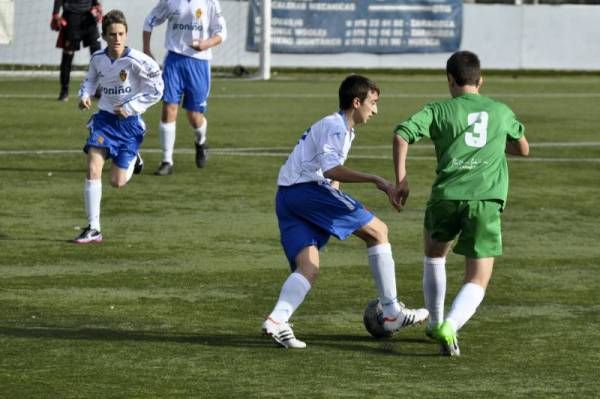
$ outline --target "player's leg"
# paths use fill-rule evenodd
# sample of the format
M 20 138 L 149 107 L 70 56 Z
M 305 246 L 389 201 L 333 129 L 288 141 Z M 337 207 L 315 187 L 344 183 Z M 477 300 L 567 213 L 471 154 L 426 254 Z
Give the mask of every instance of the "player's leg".
M 433 239 L 428 231 L 425 228 L 423 232 L 424 249 L 425 255 L 423 261 L 423 289 L 425 304 L 429 312 L 430 317 L 426 332 L 428 336 L 433 337 L 433 331 L 444 321 L 444 309 L 446 290 L 446 258 L 452 246 L 452 241 L 440 241 Z
M 287 348 L 300 349 L 307 347 L 305 343 L 295 338 L 293 331 L 289 322 L 290 318 L 303 302 L 311 288 L 315 280 L 319 270 L 319 254 L 317 246 L 313 245 L 305 246 L 296 256 L 294 264 L 292 265 L 293 271 L 288 277 L 283 284 L 277 301 L 272 311 L 263 323 L 262 328 L 264 334 L 271 336 L 275 342 Z M 288 255 L 293 251 L 290 247 L 283 247 Z
M 459 201 L 437 200 L 428 200 L 425 213 L 423 236 L 424 253 L 423 266 L 423 290 L 425 303 L 430 315 L 429 323 L 426 329 L 426 333 L 430 338 L 435 338 L 435 331 L 444 320 L 444 310 L 446 290 L 446 259 L 455 238 L 461 229 L 461 210 Z
M 465 273 L 464 284 L 457 295 L 446 319 L 456 332 L 471 318 L 482 301 L 493 270 L 494 258 L 502 254 L 501 223 L 501 204 L 494 201 L 468 201 L 468 208 L 462 223 L 463 229 L 454 248 L 455 252 L 465 256 Z
M 101 233 L 100 218 L 100 209 L 102 193 L 102 185 L 101 180 L 102 170 L 106 156 L 106 149 L 91 147 L 88 149 L 87 160 L 88 167 L 84 189 L 84 203 L 86 214 L 88 221 L 88 226 L 83 230 L 81 234 L 74 239 L 74 242 L 79 244 L 96 243 L 102 242 L 103 237 Z
M 500 217 L 501 211 L 501 204 L 494 201 L 467 201 L 462 222 L 462 230 L 455 247 L 454 251 L 465 256 L 465 274 L 464 283 L 454 300 L 444 323 L 440 326 L 439 335 L 443 339 L 442 346 L 446 353 L 450 355 L 459 355 L 458 343 L 456 337 L 457 333 L 475 313 L 484 298 L 486 289 L 491 278 L 495 256 L 499 256 L 502 252 L 501 229 Z
M 69 95 L 70 76 L 71 74 L 72 64 L 75 52 L 80 49 L 81 35 L 80 27 L 81 21 L 81 17 L 77 14 L 64 11 L 63 16 L 68 24 L 61 30 L 61 41 L 60 46 L 63 50 L 60 67 L 60 83 L 61 87 L 58 99 L 60 101 L 68 101 Z
M 280 240 L 292 272 L 283 283 L 277 303 L 263 324 L 263 332 L 271 337 L 278 343 L 288 348 L 303 348 L 307 345 L 296 339 L 289 324 L 289 319 L 303 302 L 315 281 L 319 271 L 319 248 L 325 245 L 329 237 L 329 233 L 308 221 L 302 215 L 308 211 L 306 205 L 310 206 L 310 202 L 301 199 L 312 197 L 312 193 L 300 187 L 279 188 L 276 197 L 276 212 L 280 234 Z
M 69 98 L 69 89 L 71 69 L 74 56 L 74 51 L 64 50 L 62 54 L 60 66 L 60 92 L 58 97 L 58 101 L 66 102 Z
M 319 267 L 319 252 L 315 245 L 304 247 L 296 257 L 296 269 L 288 277 L 283 284 L 277 301 L 272 311 L 263 323 L 262 327 L 263 333 L 272 337 L 275 342 L 287 348 L 298 349 L 306 348 L 306 344 L 302 341 L 296 339 L 289 321 L 291 317 L 298 308 L 303 302 L 311 288 L 318 273 Z
M 300 349 L 305 348 L 306 344 L 296 338 L 290 325 L 289 320 L 293 314 L 303 302 L 311 288 L 315 280 L 319 270 L 319 250 L 315 245 L 304 247 L 296 257 L 296 269 L 287 278 L 281 288 L 278 300 L 272 311 L 263 323 L 263 332 L 271 337 L 279 344 L 287 348 Z
M 163 103 L 161 119 L 159 126 L 159 136 L 163 157 L 161 163 L 155 173 L 158 176 L 165 176 L 173 173 L 173 163 L 174 165 L 173 155 L 176 136 L 176 122 L 178 111 L 178 104 L 168 103 Z
M 296 267 L 283 284 L 280 294 L 279 299 L 269 317 L 279 323 L 283 323 L 288 322 L 292 315 L 300 305 L 311 288 L 315 281 L 319 271 L 319 249 L 314 245 L 310 245 L 301 250 L 296 257 L 295 263 Z
M 196 154 L 195 159 L 197 168 L 204 168 L 207 158 L 207 148 L 206 144 L 207 132 L 207 120 L 202 112 L 188 111 L 188 120 L 193 129 Z
M 491 278 L 493 269 L 494 261 L 493 257 L 485 258 L 465 258 L 466 265 L 464 283 L 454 300 L 450 311 L 447 316 L 446 320 L 451 326 L 456 331 L 460 330 L 468 320 L 472 317 L 483 300 L 487 286 Z
M 159 136 L 162 153 L 162 161 L 158 168 L 154 174 L 158 176 L 164 176 L 172 174 L 174 162 L 173 155 L 176 137 L 176 123 L 178 112 L 178 108 L 184 92 L 184 82 L 181 75 L 183 66 L 184 58 L 189 58 L 169 52 L 166 57 L 163 68 L 163 79 L 165 84 L 165 88 L 163 96 L 163 103 L 159 128 Z
M 392 255 L 391 246 L 388 241 L 388 227 L 379 219 L 375 216 L 371 221 L 353 233 L 367 244 L 368 258 L 371 270 L 378 292 L 380 301 L 383 307 L 384 317 L 390 317 L 396 315 L 400 312 L 400 306 L 397 298 L 397 294 L 395 270 L 395 264 Z
M 118 136 L 119 130 L 113 130 L 112 138 L 116 149 L 112 155 L 113 161 L 111 169 L 110 182 L 113 187 L 120 188 L 126 185 L 134 174 L 139 174 L 144 165 L 139 150 L 143 140 L 145 128 L 145 124 L 141 118 L 130 117 L 120 121 L 119 127 L 123 133 Z
M 121 167 L 114 162 L 111 167 L 110 176 L 110 185 L 116 188 L 121 188 L 125 186 L 129 181 L 134 173 L 135 168 L 138 158 L 137 154 L 129 160 L 126 168 Z
M 460 356 L 460 351 L 457 338 L 458 332 L 475 313 L 485 296 L 485 290 L 492 274 L 494 259 L 492 256 L 487 258 L 466 258 L 466 267 L 464 284 L 459 291 L 453 302 L 445 321 L 439 326 L 435 332 L 436 339 L 441 343 L 441 354 L 449 356 Z
M 376 217 L 373 216 L 371 220 L 353 233 L 360 238 L 366 243 L 369 263 L 383 309 L 384 323 L 384 328 L 389 331 L 394 331 L 398 329 L 420 323 L 427 319 L 428 315 L 427 310 L 423 309 L 412 310 L 401 306 L 397 298 L 397 293 L 395 269 L 395 265 L 390 244 L 388 240 L 388 229 L 386 224 Z
M 207 158 L 207 148 L 206 144 L 207 136 L 207 120 L 205 116 L 211 81 L 210 66 L 207 60 L 199 60 L 188 57 L 185 61 L 186 67 L 183 72 L 185 83 L 185 93 L 183 101 L 183 106 L 188 112 L 188 120 L 193 130 L 196 153 L 195 159 L 197 168 L 204 168 Z

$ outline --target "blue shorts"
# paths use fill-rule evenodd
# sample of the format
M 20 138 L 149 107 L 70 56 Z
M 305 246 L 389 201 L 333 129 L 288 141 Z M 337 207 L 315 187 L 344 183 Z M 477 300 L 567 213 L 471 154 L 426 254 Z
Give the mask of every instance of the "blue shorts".
M 123 169 L 127 169 L 139 150 L 141 144 L 145 133 L 145 123 L 139 115 L 121 118 L 111 113 L 101 110 L 93 115 L 87 126 L 89 128 L 90 134 L 83 150 L 87 153 L 90 147 L 106 149 L 108 158 L 112 159 L 114 164 Z
M 201 60 L 171 52 L 168 52 L 164 62 L 163 73 L 163 79 L 165 84 L 165 88 L 163 96 L 163 102 L 170 104 L 180 104 L 183 95 L 183 108 L 192 111 L 204 113 L 207 106 L 207 101 L 210 90 L 210 83 L 211 75 L 209 62 L 206 60 Z
M 276 212 L 280 231 L 281 243 L 293 271 L 295 267 L 295 259 L 299 252 L 306 247 L 314 245 L 321 249 L 332 235 L 343 241 L 354 232 L 370 222 L 375 217 L 359 201 L 327 184 L 320 184 L 312 182 L 284 187 L 280 186 L 276 195 Z

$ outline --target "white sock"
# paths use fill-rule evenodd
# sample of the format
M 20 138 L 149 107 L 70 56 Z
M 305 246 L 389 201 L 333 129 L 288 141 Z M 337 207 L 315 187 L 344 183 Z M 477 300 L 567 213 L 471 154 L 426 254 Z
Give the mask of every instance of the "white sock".
M 380 301 L 383 307 L 384 317 L 395 316 L 400 312 L 400 307 L 397 298 L 397 294 L 395 270 L 395 264 L 392 256 L 391 245 L 387 243 L 378 245 L 368 248 L 368 258 L 373 277 L 377 288 Z
M 444 320 L 444 305 L 446 290 L 446 267 L 445 269 L 446 258 L 442 257 L 436 258 L 424 257 L 423 264 L 423 288 L 425 304 L 429 312 L 430 317 L 429 324 L 435 326 Z
M 310 282 L 302 275 L 300 273 L 294 272 L 289 275 L 282 287 L 278 301 L 269 317 L 279 323 L 287 322 L 295 311 L 301 304 L 311 288 Z
M 471 283 L 466 283 L 460 290 L 453 302 L 450 312 L 449 312 L 446 320 L 454 327 L 455 331 L 457 331 L 472 317 L 481 303 L 485 295 L 485 289 L 477 284 Z
M 88 180 L 86 179 L 84 187 L 84 199 L 85 209 L 90 227 L 99 231 L 100 231 L 100 208 L 102 192 L 102 184 L 100 179 L 96 180 Z
M 194 128 L 195 140 L 196 143 L 201 145 L 205 143 L 207 134 L 207 120 L 205 117 L 203 120 L 203 124 L 199 127 L 195 129 Z
M 159 133 L 160 141 L 163 152 L 163 162 L 167 162 L 173 165 L 173 154 L 175 142 L 176 132 L 176 122 L 165 123 L 161 121 L 159 125 Z
M 137 157 L 134 157 L 130 162 L 129 167 L 128 165 L 127 173 L 126 178 L 127 176 L 127 182 L 129 182 L 129 181 L 133 175 L 134 170 L 137 159 Z

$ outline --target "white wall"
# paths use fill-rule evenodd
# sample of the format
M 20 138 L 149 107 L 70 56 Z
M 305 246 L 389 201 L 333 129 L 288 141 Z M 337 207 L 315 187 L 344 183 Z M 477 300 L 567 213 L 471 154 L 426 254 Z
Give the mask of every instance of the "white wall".
M 480 54 L 484 68 L 505 69 L 600 70 L 600 6 L 566 5 L 562 6 L 530 5 L 525 6 L 464 4 L 464 12 L 462 49 L 468 49 Z M 0 45 L 0 64 L 36 64 L 59 65 L 60 51 L 54 47 L 56 34 L 49 29 L 52 1 L 44 1 L 41 8 L 39 0 L 20 0 L 15 3 L 15 39 L 10 45 Z M 414 54 L 380 55 L 357 53 L 318 55 L 272 54 L 272 67 L 347 67 L 376 68 L 442 68 L 449 54 Z M 245 42 L 248 2 L 220 0 L 228 23 L 229 39 L 215 50 L 213 66 L 228 66 L 241 65 L 255 67 L 259 61 L 257 53 L 245 52 Z M 129 45 L 141 49 L 141 35 L 143 19 L 155 2 L 150 0 L 103 0 L 105 9 L 118 8 L 125 12 L 129 23 Z M 163 28 L 153 32 L 153 51 L 158 60 L 163 58 Z M 75 59 L 77 65 L 86 65 L 89 58 L 88 51 L 79 51 Z

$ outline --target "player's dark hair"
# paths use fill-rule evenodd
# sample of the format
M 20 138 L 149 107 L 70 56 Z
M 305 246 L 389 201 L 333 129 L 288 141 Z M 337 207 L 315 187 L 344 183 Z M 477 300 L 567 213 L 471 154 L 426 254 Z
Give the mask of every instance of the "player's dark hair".
M 379 96 L 380 90 L 376 83 L 365 77 L 360 75 L 353 74 L 346 77 L 342 82 L 339 89 L 339 106 L 341 110 L 346 110 L 352 107 L 353 99 L 358 98 L 361 103 L 367 98 L 369 91 L 375 91 Z
M 109 11 L 106 15 L 103 16 L 102 23 L 102 35 L 104 36 L 107 32 L 109 26 L 113 24 L 121 24 L 125 26 L 126 33 L 128 31 L 128 27 L 127 23 L 126 18 L 123 12 L 117 9 Z
M 457 51 L 447 60 L 446 69 L 447 74 L 453 77 L 458 86 L 472 85 L 476 85 L 479 83 L 481 76 L 481 70 L 479 58 L 475 53 L 468 51 Z

